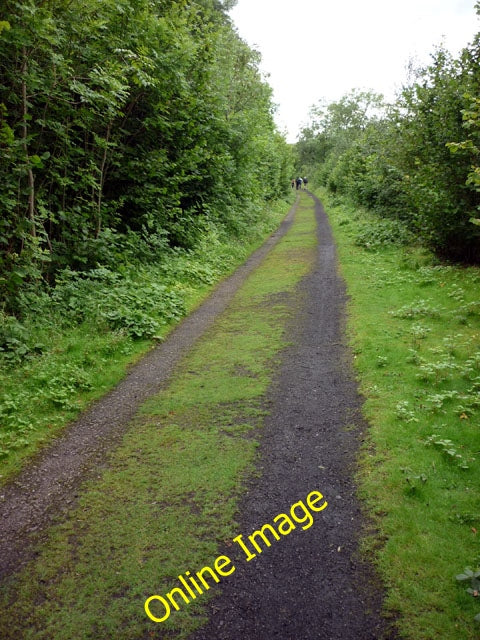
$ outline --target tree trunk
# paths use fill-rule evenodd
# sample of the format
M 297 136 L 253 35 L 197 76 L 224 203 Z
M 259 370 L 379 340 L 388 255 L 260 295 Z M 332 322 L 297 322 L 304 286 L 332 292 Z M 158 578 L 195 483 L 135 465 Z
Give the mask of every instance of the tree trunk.
M 25 156 L 25 160 L 27 164 L 27 171 L 29 192 L 28 199 L 28 213 L 31 225 L 31 233 L 32 237 L 36 237 L 35 208 L 35 188 L 33 171 L 29 159 L 27 138 L 28 136 L 27 117 L 28 113 L 27 90 L 26 75 L 28 67 L 27 49 L 23 46 L 23 60 L 21 72 L 22 106 L 22 144 Z
M 101 164 L 100 169 L 100 180 L 98 196 L 97 205 L 97 222 L 96 235 L 97 239 L 101 230 L 101 225 L 102 221 L 101 214 L 101 209 L 103 193 L 103 189 L 105 181 L 106 175 L 106 164 L 108 152 L 108 145 L 111 132 L 111 128 L 112 122 L 109 122 L 107 128 L 105 142 L 105 146 Z

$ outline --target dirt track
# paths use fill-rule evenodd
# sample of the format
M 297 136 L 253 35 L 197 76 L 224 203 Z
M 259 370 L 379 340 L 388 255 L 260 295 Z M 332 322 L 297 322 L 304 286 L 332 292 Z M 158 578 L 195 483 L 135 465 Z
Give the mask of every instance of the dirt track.
M 282 354 L 283 362 L 267 399 L 271 411 L 263 430 L 260 457 L 260 477 L 249 485 L 240 508 L 240 533 L 247 537 L 313 491 L 321 491 L 329 506 L 315 517 L 313 525 L 306 530 L 296 529 L 249 562 L 239 561 L 241 549 L 230 549 L 237 568 L 233 577 L 221 583 L 224 592 L 210 603 L 210 623 L 190 640 L 337 640 L 376 640 L 397 637 L 380 616 L 382 589 L 371 567 L 364 564 L 358 556 L 358 540 L 363 520 L 352 479 L 359 445 L 365 426 L 361 416 L 360 401 L 352 375 L 350 355 L 344 338 L 345 287 L 337 272 L 335 249 L 328 222 L 320 203 L 314 197 L 318 231 L 318 253 L 315 268 L 298 288 L 296 314 L 289 329 L 290 346 Z M 277 233 L 230 278 L 224 281 L 202 307 L 184 321 L 165 343 L 150 353 L 116 389 L 95 405 L 11 485 L 0 491 L 0 577 L 11 573 L 31 557 L 46 528 L 72 506 L 82 481 L 96 473 L 144 399 L 161 389 L 178 361 L 225 307 L 243 281 L 290 226 L 294 208 Z
M 306 531 L 295 531 L 278 541 L 249 562 L 238 560 L 236 574 L 223 584 L 223 594 L 211 604 L 209 625 L 194 636 L 194 640 L 269 640 L 273 638 L 284 640 L 370 640 L 396 637 L 381 616 L 381 588 L 372 568 L 362 563 L 358 553 L 358 540 L 363 520 L 352 479 L 356 455 L 365 425 L 360 412 L 360 401 L 352 375 L 350 355 L 345 344 L 344 323 L 346 295 L 343 281 L 338 277 L 334 245 L 329 224 L 320 202 L 314 197 L 318 237 L 318 255 L 315 269 L 302 283 L 298 298 L 302 303 L 290 329 L 292 345 L 283 352 L 283 363 L 270 396 L 271 410 L 262 438 L 261 453 L 261 478 L 252 484 L 243 501 L 241 524 L 245 538 L 314 490 L 320 490 L 329 503 L 327 508 L 316 516 L 314 524 Z
M 295 208 L 293 207 L 277 231 L 240 267 L 219 285 L 205 302 L 185 319 L 169 336 L 165 342 L 153 350 L 135 366 L 118 386 L 94 405 L 75 422 L 22 473 L 11 483 L 0 489 L 0 580 L 19 568 L 35 554 L 35 545 L 42 540 L 44 530 L 75 503 L 77 489 L 82 482 L 101 468 L 107 454 L 119 440 L 143 401 L 161 389 L 182 357 L 225 308 L 245 279 L 260 263 L 266 255 L 291 226 Z

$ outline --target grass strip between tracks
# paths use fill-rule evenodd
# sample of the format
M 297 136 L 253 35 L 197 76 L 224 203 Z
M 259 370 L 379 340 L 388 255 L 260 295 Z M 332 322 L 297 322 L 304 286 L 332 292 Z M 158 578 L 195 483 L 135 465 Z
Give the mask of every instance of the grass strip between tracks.
M 65 522 L 51 528 L 36 560 L 10 579 L 0 601 L 0 636 L 5 639 L 21 638 L 66 640 L 91 638 L 120 640 L 153 637 L 184 638 L 203 620 L 202 608 L 213 590 L 172 615 L 164 624 L 156 625 L 147 618 L 142 607 L 147 596 L 168 592 L 180 574 L 210 564 L 236 533 L 235 514 L 243 480 L 253 471 L 259 432 L 267 408 L 264 399 L 279 353 L 285 343 L 285 326 L 295 302 L 297 282 L 312 269 L 316 242 L 312 200 L 302 193 L 293 226 L 238 292 L 230 306 L 182 362 L 167 389 L 147 402 L 120 446 L 109 458 L 108 467 L 99 471 L 98 478 L 87 483 Z
M 473 619 L 480 611 L 479 599 L 467 593 L 471 581 L 457 582 L 456 578 L 468 565 L 474 570 L 480 563 L 480 508 L 478 497 L 480 482 L 480 302 L 478 297 L 480 274 L 478 268 L 462 268 L 440 263 L 421 248 L 395 244 L 398 238 L 382 235 L 382 222 L 366 212 L 333 202 L 326 193 L 318 191 L 327 209 L 339 249 L 339 259 L 350 297 L 349 328 L 361 390 L 366 399 L 364 410 L 371 427 L 363 452 L 359 483 L 374 520 L 374 529 L 366 545 L 375 555 L 388 589 L 386 607 L 399 618 L 399 627 L 404 637 L 414 640 L 472 640 L 479 637 L 479 623 Z

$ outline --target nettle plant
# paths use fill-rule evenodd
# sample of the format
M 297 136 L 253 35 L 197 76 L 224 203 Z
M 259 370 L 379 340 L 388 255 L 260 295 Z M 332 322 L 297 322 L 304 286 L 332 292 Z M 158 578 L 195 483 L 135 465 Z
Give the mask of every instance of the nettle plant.
M 459 397 L 459 392 L 455 390 L 451 390 L 449 391 L 445 391 L 441 393 L 435 393 L 430 395 L 426 397 L 426 401 L 430 410 L 435 413 L 443 410 L 445 403 Z
M 436 386 L 442 381 L 446 380 L 454 371 L 458 370 L 458 365 L 448 356 L 443 359 L 436 362 L 424 362 L 418 365 L 420 373 L 417 374 L 417 378 L 426 382 L 433 382 Z
M 410 408 L 410 403 L 406 400 L 397 402 L 396 407 L 395 406 L 396 416 L 398 419 L 407 423 L 415 422 L 417 423 L 420 421 L 415 416 L 414 412 Z
M 472 571 L 468 566 L 464 571 L 464 572 L 456 576 L 456 581 L 464 583 L 468 583 L 469 585 L 465 591 L 474 597 L 479 597 L 480 593 L 480 567 Z M 473 618 L 480 623 L 480 612 Z
M 421 317 L 437 318 L 440 314 L 441 310 L 430 305 L 429 302 L 423 299 L 420 299 L 411 304 L 405 305 L 395 311 L 391 311 L 389 312 L 393 317 L 405 319 L 413 319 Z
M 463 456 L 458 452 L 455 445 L 452 440 L 443 438 L 438 434 L 433 434 L 426 439 L 425 443 L 426 447 L 432 445 L 441 450 L 447 458 L 455 462 L 458 467 L 465 470 L 469 469 L 467 462 Z
M 480 364 L 480 350 L 476 350 L 466 361 L 463 367 L 462 373 L 465 378 L 475 381 L 479 380 Z
M 432 330 L 432 329 L 422 324 L 418 323 L 413 323 L 410 329 L 410 333 L 412 338 L 413 347 L 418 349 L 420 346 L 420 341 L 425 339 Z
M 412 494 L 417 493 L 421 486 L 427 482 L 428 478 L 425 473 L 416 473 L 409 468 L 400 468 L 401 472 L 405 475 L 405 481 L 408 486 L 408 492 Z

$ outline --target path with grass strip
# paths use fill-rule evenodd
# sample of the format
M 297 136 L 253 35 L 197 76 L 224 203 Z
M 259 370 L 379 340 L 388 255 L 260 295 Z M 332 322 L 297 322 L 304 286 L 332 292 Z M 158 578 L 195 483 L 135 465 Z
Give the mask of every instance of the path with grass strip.
M 365 425 L 363 421 L 344 334 L 345 288 L 337 272 L 334 245 L 328 220 L 318 199 L 313 197 L 318 239 L 317 253 L 313 269 L 297 287 L 297 309 L 288 326 L 289 346 L 283 351 L 282 360 L 269 393 L 270 411 L 265 423 L 260 452 L 261 477 L 251 483 L 242 503 L 239 531 L 256 556 L 247 562 L 239 562 L 236 576 L 223 586 L 223 595 L 211 605 L 210 625 L 194 636 L 195 640 L 279 639 L 375 639 L 396 637 L 379 614 L 381 605 L 380 586 L 371 568 L 364 563 L 358 554 L 358 538 L 362 531 L 363 519 L 356 497 L 352 475 L 355 470 L 355 456 Z M 311 512 L 315 523 L 306 530 L 296 530 L 280 541 L 270 535 L 272 546 L 267 548 L 260 538 L 261 555 L 248 539 L 248 535 L 271 522 L 277 514 L 288 512 L 289 506 L 305 498 L 313 490 L 321 491 L 329 505 L 320 513 Z
M 358 547 L 363 521 L 352 478 L 364 426 L 344 335 L 345 289 L 336 269 L 335 248 L 324 211 L 317 200 L 302 191 L 291 228 L 259 260 L 233 296 L 218 309 L 208 311 L 206 325 L 171 364 L 168 378 L 159 378 L 151 358 L 142 366 L 153 369 L 146 389 L 142 382 L 129 397 L 121 433 L 109 453 L 109 434 L 90 459 L 95 467 L 69 484 L 65 496 L 75 490 L 76 498 L 59 516 L 58 501 L 53 518 L 42 520 L 39 539 L 25 538 L 29 552 L 10 556 L 0 598 L 0 637 L 9 640 L 21 638 L 67 640 L 137 640 L 149 638 L 212 640 L 375 639 L 395 637 L 381 617 L 381 588 L 371 568 L 360 559 Z M 122 393 L 105 402 L 106 422 L 115 417 Z M 17 490 L 36 492 L 26 476 Z M 14 559 L 25 564 L 12 573 Z
M 152 351 L 137 365 L 132 368 L 126 377 L 117 387 L 89 409 L 31 465 L 11 483 L 0 490 L 0 578 L 6 576 L 28 558 L 36 540 L 42 534 L 42 530 L 62 511 L 70 507 L 78 495 L 77 488 L 84 479 L 102 465 L 107 454 L 122 436 L 142 403 L 161 388 L 169 378 L 178 362 L 226 307 L 247 276 L 257 267 L 272 248 L 290 227 L 294 212 L 294 206 L 277 231 L 233 274 L 222 282 L 208 299 L 176 328 L 165 342 Z

